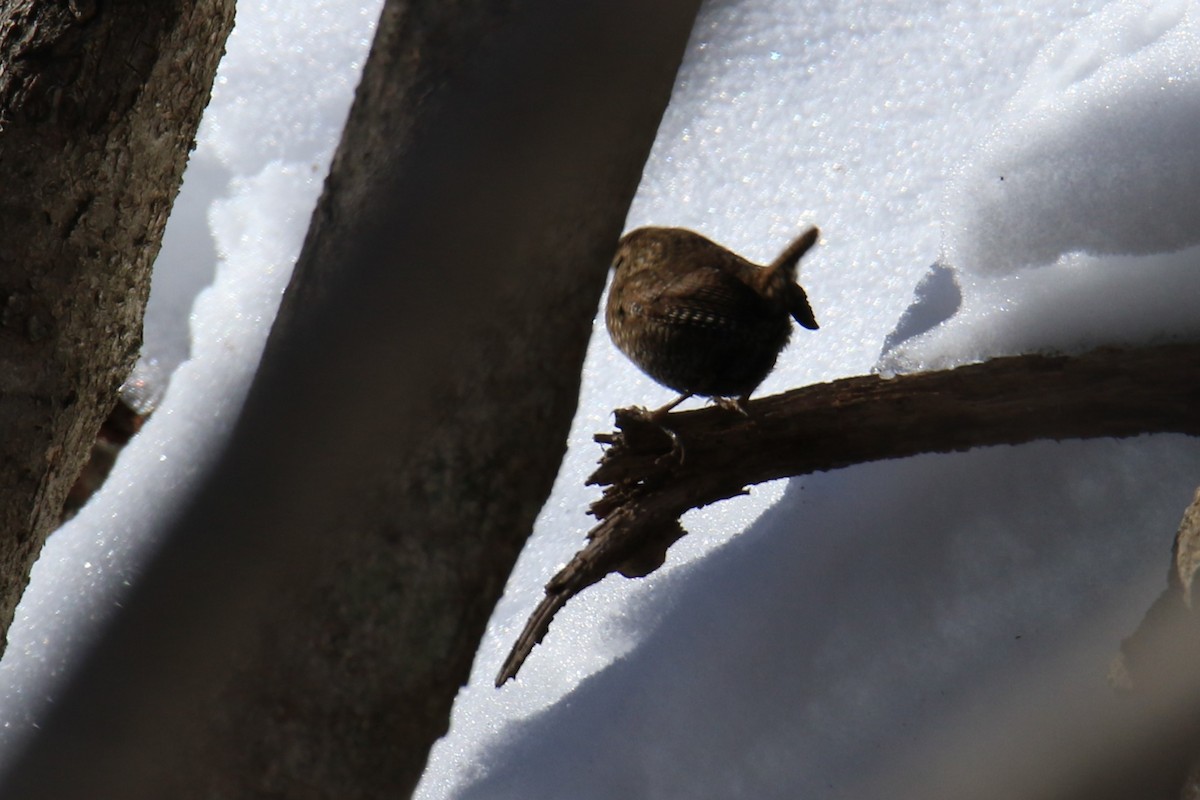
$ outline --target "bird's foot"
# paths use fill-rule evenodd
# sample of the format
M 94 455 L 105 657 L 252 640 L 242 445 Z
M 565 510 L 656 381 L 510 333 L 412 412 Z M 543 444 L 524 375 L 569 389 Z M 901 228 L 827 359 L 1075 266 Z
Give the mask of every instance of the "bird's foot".
M 743 417 L 750 418 L 748 406 L 748 395 L 735 398 L 725 397 L 714 397 L 713 401 L 716 405 L 724 410 L 739 414 Z
M 676 461 L 679 466 L 683 465 L 686 453 L 683 443 L 677 432 L 659 422 L 659 428 L 671 439 L 671 450 L 666 454 L 655 460 L 657 464 L 665 459 L 672 459 Z

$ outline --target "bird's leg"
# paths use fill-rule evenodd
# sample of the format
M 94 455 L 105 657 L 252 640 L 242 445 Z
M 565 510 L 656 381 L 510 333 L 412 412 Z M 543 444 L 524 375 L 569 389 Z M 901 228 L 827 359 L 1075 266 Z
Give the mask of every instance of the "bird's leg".
M 658 423 L 673 409 L 694 395 L 691 391 L 680 395 L 679 397 L 665 405 L 649 413 L 648 420 Z

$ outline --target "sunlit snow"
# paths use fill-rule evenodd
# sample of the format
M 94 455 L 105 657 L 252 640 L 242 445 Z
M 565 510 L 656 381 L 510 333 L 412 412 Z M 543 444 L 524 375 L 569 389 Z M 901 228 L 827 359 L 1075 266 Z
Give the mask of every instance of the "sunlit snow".
M 1040 444 L 870 465 L 754 490 L 752 497 L 691 515 L 665 570 L 641 582 L 611 579 L 567 606 L 514 685 L 491 689 L 493 672 L 549 576 L 578 547 L 589 524 L 583 480 L 599 453 L 589 434 L 608 428 L 613 405 L 664 402 L 671 394 L 640 376 L 600 334 L 589 352 L 581 409 L 561 479 L 492 622 L 469 687 L 460 695 L 450 734 L 436 749 L 420 798 L 523 798 L 548 796 L 686 798 L 853 796 L 886 756 L 952 739 L 959 715 L 1001 684 L 1014 683 L 1032 694 L 1060 682 L 1103 693 L 1106 665 L 1162 584 L 1172 535 L 1200 475 L 1200 446 L 1184 437 Z M 886 372 L 975 361 L 992 355 L 1199 336 L 1200 271 L 1190 245 L 1200 242 L 1196 5 L 1187 3 L 835 3 L 760 1 L 712 6 L 701 18 L 629 222 L 691 226 L 763 263 L 807 223 L 820 225 L 824 237 L 800 268 L 822 329 L 796 334 L 764 392 L 877 369 Z
M 1200 475 L 1200 443 L 1178 436 L 1029 445 L 873 464 L 755 488 L 750 496 L 685 516 L 688 531 L 660 572 L 640 582 L 611 578 L 568 605 L 514 683 L 496 691 L 494 673 L 549 576 L 582 544 L 594 491 L 582 485 L 600 452 L 590 436 L 611 426 L 611 408 L 671 399 L 613 350 L 598 321 L 566 462 L 480 648 L 474 671 L 417 795 L 422 798 L 574 798 L 837 797 L 869 779 L 884 755 L 929 748 L 1004 686 L 1040 691 L 1069 669 L 1073 692 L 1103 692 L 1106 663 L 1163 585 L 1171 537 Z M 1200 337 L 1195 306 L 1200 294 L 1200 67 L 1200 2 L 808 2 L 744 0 L 703 10 L 628 223 L 690 226 L 762 264 L 805 226 L 820 225 L 823 238 L 800 267 L 821 331 L 798 331 L 760 395 L 847 375 L 953 365 L 1002 354 Z M 95 622 L 109 617 L 165 509 L 190 487 L 235 416 L 316 198 L 370 39 L 378 1 L 244 2 L 160 260 L 147 328 L 147 354 L 174 374 L 160 408 L 94 500 L 46 546 L 0 665 L 1 745 L 32 725 Z

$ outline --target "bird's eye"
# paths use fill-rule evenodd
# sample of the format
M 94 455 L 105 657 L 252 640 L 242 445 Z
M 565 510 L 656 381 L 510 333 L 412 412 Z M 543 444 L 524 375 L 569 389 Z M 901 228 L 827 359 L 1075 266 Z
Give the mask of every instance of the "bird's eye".
M 614 260 L 612 266 L 614 270 L 619 269 L 623 264 L 625 259 L 623 253 L 617 255 Z

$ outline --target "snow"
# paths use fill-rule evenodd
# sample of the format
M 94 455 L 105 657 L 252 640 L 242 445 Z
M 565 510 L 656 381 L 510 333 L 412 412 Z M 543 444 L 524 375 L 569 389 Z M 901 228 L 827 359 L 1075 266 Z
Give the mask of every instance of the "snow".
M 600 333 L 589 352 L 580 409 L 561 478 L 494 616 L 469 685 L 459 696 L 449 736 L 436 747 L 418 798 L 520 798 L 549 796 L 683 798 L 855 796 L 887 755 L 939 752 L 939 738 L 1006 685 L 1022 698 L 1062 684 L 1104 694 L 1108 663 L 1163 583 L 1171 537 L 1200 474 L 1200 445 L 1183 437 L 1039 444 L 882 463 L 755 488 L 751 497 L 690 514 L 665 569 L 642 582 L 612 578 L 567 605 L 514 684 L 496 692 L 490 680 L 548 577 L 581 545 L 591 493 L 581 487 L 598 454 L 590 433 L 611 427 L 610 408 L 631 403 L 660 404 L 671 397 L 628 364 Z M 761 394 L 875 369 L 887 373 L 977 361 L 993 355 L 1200 337 L 1200 273 L 1192 246 L 1200 242 L 1196 3 L 1096 3 L 1094 15 L 1075 3 L 802 3 L 756 0 L 704 10 L 628 223 L 690 226 L 764 264 L 807 224 L 818 224 L 824 236 L 800 268 L 822 330 L 797 333 Z
M 611 578 L 569 604 L 513 684 L 493 689 L 494 673 L 550 575 L 582 544 L 594 491 L 582 485 L 599 454 L 591 433 L 610 428 L 612 407 L 671 399 L 614 350 L 597 322 L 567 459 L 483 641 L 472 675 L 417 794 L 423 800 L 563 796 L 579 798 L 828 797 L 855 793 L 906 752 L 935 753 L 969 719 L 976 731 L 1000 724 L 989 709 L 1068 685 L 1072 694 L 1104 693 L 1107 663 L 1164 583 L 1170 540 L 1200 475 L 1200 443 L 1178 436 L 1026 445 L 878 463 L 754 488 L 751 495 L 685 516 L 690 535 L 673 548 L 664 569 L 642 581 Z M 972 362 L 998 354 L 1198 338 L 1200 227 L 1200 67 L 1195 66 L 1200 2 L 832 2 L 745 0 L 705 7 L 627 224 L 689 226 L 763 264 L 809 223 L 823 235 L 800 269 L 822 330 L 797 333 L 759 394 L 873 370 L 889 373 Z M 47 543 L 0 664 L 0 758 L 29 726 L 141 564 L 157 522 L 194 482 L 237 412 L 304 231 L 369 43 L 378 1 L 244 2 L 156 272 L 145 349 L 160 371 L 175 370 L 157 411 L 95 499 Z
M 1183 298 L 1200 296 L 1195 264 L 1200 255 L 1200 115 L 1200 66 L 1194 57 L 1200 44 L 1200 24 L 1193 5 L 1183 1 L 1150 4 L 1113 3 L 1050 40 L 1031 64 L 1021 86 L 954 176 L 945 201 L 941 262 L 955 266 L 965 302 L 951 322 L 889 353 L 885 367 L 896 370 L 937 367 L 1001 354 L 1037 350 L 1077 351 L 1097 346 L 1200 337 L 1200 318 Z

